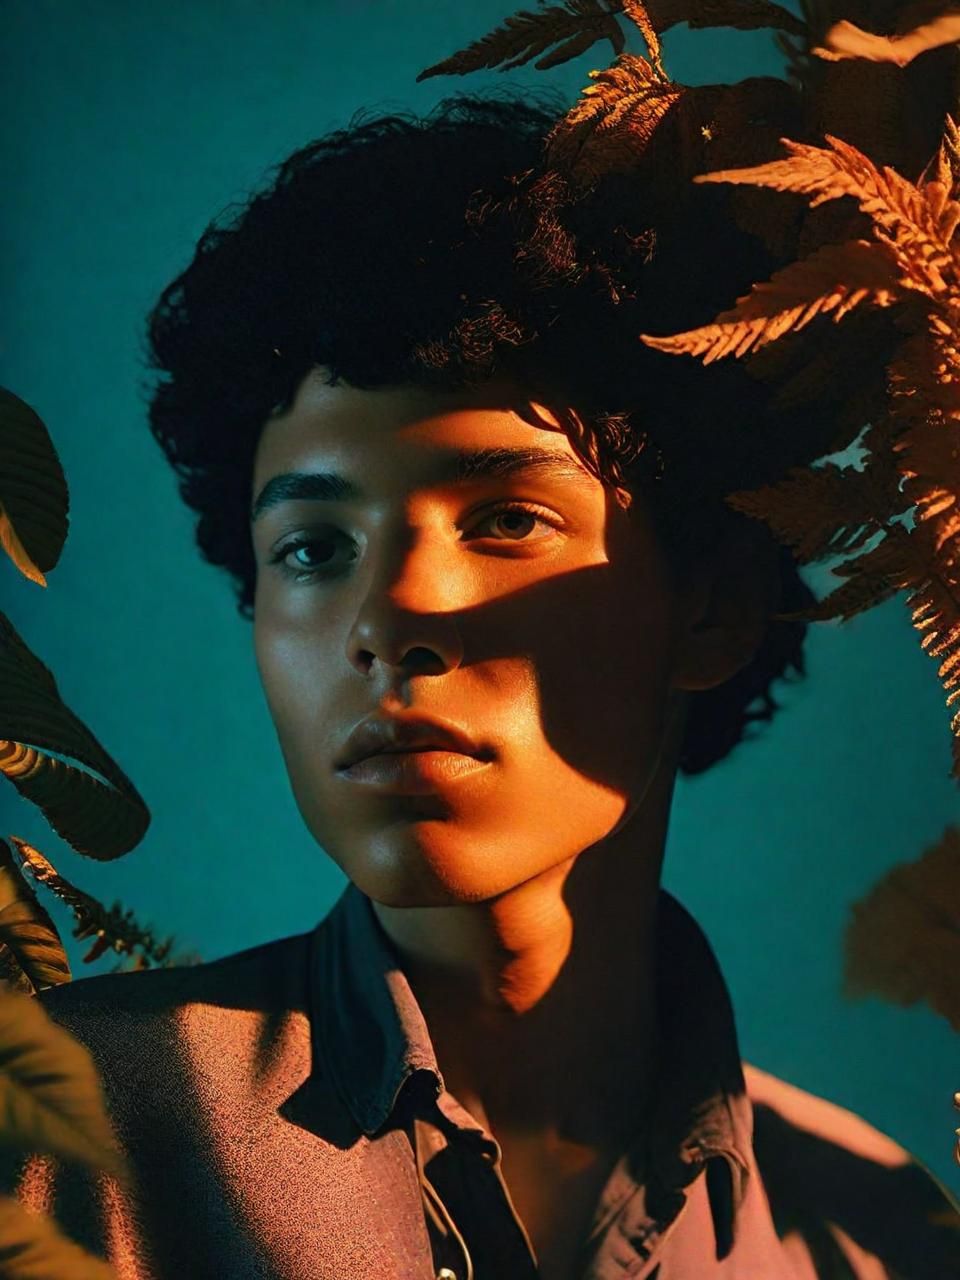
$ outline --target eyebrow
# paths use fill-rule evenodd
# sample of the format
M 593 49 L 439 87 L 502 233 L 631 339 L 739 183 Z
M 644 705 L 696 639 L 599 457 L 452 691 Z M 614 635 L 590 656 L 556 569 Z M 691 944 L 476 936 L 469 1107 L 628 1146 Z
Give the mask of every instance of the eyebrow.
M 490 447 L 477 450 L 458 450 L 451 455 L 448 464 L 438 476 L 435 483 L 468 483 L 476 480 L 505 478 L 521 472 L 536 473 L 553 479 L 572 480 L 593 485 L 596 480 L 571 455 L 555 449 Z M 290 501 L 364 501 L 368 497 L 359 485 L 335 472 L 307 472 L 297 471 L 278 474 L 267 481 L 253 502 L 250 517 L 253 523 L 268 510 Z

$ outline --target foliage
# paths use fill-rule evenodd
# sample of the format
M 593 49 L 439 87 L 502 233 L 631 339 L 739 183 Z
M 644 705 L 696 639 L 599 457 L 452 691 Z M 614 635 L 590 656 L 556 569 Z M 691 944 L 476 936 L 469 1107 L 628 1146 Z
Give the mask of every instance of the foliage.
M 465 74 L 479 69 L 499 67 L 504 71 L 522 65 L 541 54 L 552 44 L 559 46 L 552 53 L 544 55 L 533 65 L 541 70 L 557 65 L 584 52 L 600 39 L 609 39 L 618 54 L 624 47 L 623 33 L 610 8 L 602 5 L 599 0 L 566 0 L 563 5 L 550 7 L 537 13 L 523 11 L 507 19 L 503 25 L 455 55 L 421 72 L 417 78 L 418 82 L 439 74 Z
M 170 958 L 174 940 L 171 936 L 159 943 L 151 929 L 140 926 L 129 909 L 125 911 L 117 901 L 107 910 L 97 899 L 77 888 L 55 870 L 52 864 L 35 848 L 19 838 L 10 836 L 20 859 L 20 869 L 33 879 L 42 884 L 70 907 L 77 923 L 72 936 L 82 939 L 93 937 L 94 941 L 82 960 L 86 963 L 94 962 L 108 949 L 133 957 L 135 970 L 147 969 L 152 963 L 161 966 L 198 963 L 200 956 L 184 953 L 174 959 Z M 24 943 L 15 949 L 21 964 L 31 958 L 28 944 Z M 4 938 L 4 910 L 0 908 L 0 937 Z M 0 852 L 7 852 L 4 842 L 0 839 Z
M 71 974 L 65 953 L 54 923 L 23 876 L 6 842 L 0 839 L 0 962 L 0 975 L 9 988 L 31 994 L 38 990 L 70 980 Z
M 636 25 L 646 41 L 653 65 L 662 73 L 658 35 L 682 21 L 693 27 L 775 28 L 794 34 L 803 34 L 806 26 L 782 6 L 763 0 L 622 0 L 567 0 L 563 3 L 536 12 L 524 11 L 507 18 L 501 26 L 443 61 L 420 72 L 417 81 L 443 74 L 463 75 L 481 69 L 509 70 L 544 54 L 533 66 L 543 71 L 583 54 L 600 40 L 609 40 L 616 55 L 622 54 L 625 41 L 615 15 L 622 13 Z M 551 45 L 557 46 L 550 54 L 543 52 Z
M 873 15 L 885 30 L 870 33 L 850 20 L 861 8 L 841 0 L 804 0 L 802 21 L 774 5 L 734 0 L 634 0 L 602 6 L 598 0 L 522 14 L 421 75 L 463 74 L 480 66 L 515 66 L 557 44 L 537 67 L 554 66 L 608 37 L 617 56 L 609 68 L 589 72 L 591 82 L 546 139 L 544 167 L 580 190 L 642 161 L 669 120 L 680 125 L 671 157 L 694 183 L 723 183 L 748 190 L 732 205 L 736 220 L 784 258 L 784 265 L 708 324 L 670 336 L 638 335 L 650 349 L 712 361 L 742 357 L 755 377 L 780 384 L 785 397 L 814 402 L 844 371 L 828 354 L 823 324 L 884 309 L 899 338 L 886 374 L 886 400 L 880 411 L 852 377 L 848 401 L 837 422 L 865 428 L 863 465 L 840 468 L 830 463 L 792 469 L 777 482 L 726 497 L 732 508 L 765 522 L 801 563 L 845 555 L 833 571 L 842 582 L 812 609 L 779 617 L 846 620 L 904 590 L 923 649 L 935 659 L 950 708 L 960 699 L 960 253 L 954 238 L 960 221 L 960 135 L 950 114 L 940 115 L 941 138 L 927 150 L 924 129 L 932 99 L 906 92 L 908 65 L 925 54 L 927 81 L 955 96 L 960 21 L 953 6 L 887 2 Z M 685 87 L 669 79 L 663 66 L 659 34 L 679 21 L 700 25 L 773 27 L 790 62 L 791 89 L 810 136 L 802 141 L 779 136 L 785 157 L 768 152 L 762 163 L 703 171 L 706 148 L 728 156 L 752 137 L 763 149 L 770 120 L 788 117 L 781 98 L 764 86 L 762 108 L 754 108 L 755 82 L 745 81 L 724 94 L 720 86 Z M 648 58 L 629 53 L 611 28 L 615 14 L 627 19 L 645 42 Z M 868 361 L 875 328 L 859 328 L 861 347 L 849 367 Z M 952 718 L 954 777 L 960 781 L 960 708 Z M 772 191 L 794 200 L 781 218 L 766 200 Z M 891 157 L 922 171 L 915 183 L 888 161 Z M 834 120 L 857 135 L 843 138 L 829 128 Z M 782 360 L 767 353 L 778 340 L 789 354 Z M 797 199 L 807 201 L 807 214 L 795 219 Z M 833 213 L 820 206 L 843 201 Z
M 47 1154 L 103 1171 L 125 1186 L 129 1181 L 129 1169 L 110 1126 L 101 1085 L 89 1051 L 53 1022 L 39 1002 L 27 995 L 8 992 L 0 997 L 0 1043 L 3 1063 L 0 1073 L 0 1105 L 4 1118 L 0 1134 L 2 1146 L 24 1153 Z M 13 1197 L 0 1196 L 0 1270 L 5 1280 L 114 1280 L 114 1268 L 63 1236 L 51 1218 L 30 1211 Z
M 745 183 L 808 196 L 812 205 L 851 196 L 870 219 L 874 238 L 826 246 L 759 285 L 709 325 L 664 339 L 643 335 L 646 345 L 672 353 L 699 355 L 705 363 L 730 355 L 737 356 L 803 328 L 815 314 L 831 312 L 835 323 L 859 305 L 897 307 L 897 324 L 905 336 L 888 372 L 888 415 L 867 436 L 861 468 L 801 470 L 760 492 L 730 495 L 731 505 L 763 520 L 805 559 L 821 559 L 852 547 L 844 545 L 852 515 L 857 521 L 859 553 L 833 570 L 846 580 L 804 617 L 847 619 L 903 590 L 924 650 L 937 660 L 949 707 L 960 699 L 960 360 L 960 254 L 954 241 L 960 210 L 951 160 L 957 131 L 951 118 L 930 175 L 917 186 L 886 166 L 879 168 L 859 150 L 828 134 L 825 149 L 784 140 L 789 157 L 754 168 L 701 175 L 696 181 Z M 960 714 L 953 716 L 954 776 L 960 779 Z M 895 519 L 906 511 L 913 519 L 909 526 Z M 875 534 L 878 542 L 861 546 Z
M 24 797 L 38 806 L 61 837 L 83 855 L 103 861 L 124 855 L 142 840 L 150 820 L 149 810 L 134 786 L 86 726 L 62 702 L 53 673 L 29 648 L 7 617 L 0 612 L 0 770 Z M 136 968 L 168 963 L 173 939 L 158 945 L 151 931 L 142 927 L 116 903 L 110 910 L 66 881 L 42 853 L 14 835 L 9 845 L 0 837 L 0 971 L 7 987 L 30 992 L 71 979 L 69 964 L 53 922 L 38 901 L 24 873 L 69 904 L 77 922 L 76 937 L 96 937 L 84 961 L 95 961 L 107 948 L 136 957 Z M 27 579 L 46 587 L 45 574 L 58 562 L 68 531 L 69 497 L 64 473 L 45 425 L 33 409 L 9 391 L 0 389 L 0 543 Z M 171 963 L 191 963 L 196 957 L 189 955 Z
M 960 984 L 956 981 L 960 966 L 960 828 L 952 826 L 916 860 L 895 865 L 860 901 L 854 903 L 845 936 L 845 992 L 852 998 L 874 993 L 904 1007 L 923 1000 L 960 1032 Z
M 80 1161 L 124 1180 L 126 1165 L 111 1132 L 98 1077 L 90 1053 L 54 1022 L 32 995 L 72 979 L 67 956 L 52 918 L 37 898 L 27 876 L 64 901 L 75 915 L 74 937 L 94 939 L 83 960 L 90 963 L 109 948 L 133 958 L 136 970 L 169 962 L 172 938 L 161 944 L 116 902 L 109 911 L 95 898 L 70 884 L 40 851 L 14 835 L 0 841 L 0 1031 L 0 1144 L 30 1153 L 49 1153 L 65 1160 Z M 7 617 L 0 612 L 0 770 L 24 798 L 38 806 L 61 837 L 83 855 L 103 861 L 120 857 L 141 842 L 150 820 L 149 810 L 134 786 L 85 725 L 63 704 L 52 672 L 29 648 Z M 8 390 L 0 391 L 0 544 L 28 580 L 46 588 L 46 575 L 58 562 L 68 531 L 69 494 L 63 470 L 44 423 L 32 408 Z M 0 1271 L 7 1280 L 111 1280 L 113 1268 L 64 1237 L 52 1219 L 33 1213 L 13 1197 L 0 1197 Z M 171 963 L 191 963 L 200 958 L 192 955 Z

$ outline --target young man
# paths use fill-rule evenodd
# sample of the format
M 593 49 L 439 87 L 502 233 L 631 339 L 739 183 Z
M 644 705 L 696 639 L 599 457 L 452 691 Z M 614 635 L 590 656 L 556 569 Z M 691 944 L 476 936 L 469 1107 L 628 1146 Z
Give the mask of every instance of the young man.
M 725 374 L 701 381 L 654 356 L 638 371 L 641 305 L 665 315 L 694 305 L 707 273 L 692 272 L 685 302 L 647 290 L 634 310 L 610 296 L 614 204 L 573 232 L 546 203 L 465 224 L 470 194 L 533 166 L 549 113 L 524 105 L 459 98 L 419 124 L 397 118 L 361 125 L 301 151 L 229 229 L 212 229 L 152 317 L 156 366 L 165 373 L 151 404 L 152 429 L 181 474 L 205 556 L 234 574 L 293 792 L 309 831 L 352 883 L 315 930 L 196 967 L 83 979 L 41 995 L 47 1011 L 92 1050 L 135 1180 L 130 1188 L 35 1157 L 19 1171 L 17 1194 L 112 1261 L 120 1278 L 570 1280 L 947 1276 L 960 1273 L 960 1214 L 943 1189 L 896 1143 L 850 1113 L 741 1062 L 727 990 L 706 939 L 686 910 L 659 886 L 674 777 L 727 755 L 785 670 L 799 667 L 802 628 L 770 621 L 803 587 L 759 526 L 724 513 L 721 495 L 784 459 L 752 459 L 731 412 L 746 411 L 748 390 Z M 719 293 L 738 249 L 733 239 L 710 277 Z M 619 280 L 642 284 L 623 257 Z

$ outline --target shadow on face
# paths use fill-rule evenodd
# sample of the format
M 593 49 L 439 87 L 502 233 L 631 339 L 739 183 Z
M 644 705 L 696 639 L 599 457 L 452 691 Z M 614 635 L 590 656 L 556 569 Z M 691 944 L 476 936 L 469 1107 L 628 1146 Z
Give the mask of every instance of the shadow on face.
M 520 416 L 510 387 L 451 393 L 409 387 L 364 391 L 342 383 L 331 387 L 316 370 L 304 380 L 290 409 L 266 423 L 254 460 L 252 537 L 257 564 L 254 637 L 257 664 L 298 807 L 313 837 L 366 895 L 389 906 L 476 902 L 504 892 L 606 838 L 642 798 L 661 760 L 668 711 L 683 687 L 703 687 L 704 676 L 686 639 L 694 606 L 672 579 L 641 505 L 623 510 L 609 489 L 586 470 L 548 409 Z M 347 775 L 337 768 L 349 732 L 368 715 L 415 714 L 441 719 L 466 731 L 492 758 L 482 767 L 411 789 Z

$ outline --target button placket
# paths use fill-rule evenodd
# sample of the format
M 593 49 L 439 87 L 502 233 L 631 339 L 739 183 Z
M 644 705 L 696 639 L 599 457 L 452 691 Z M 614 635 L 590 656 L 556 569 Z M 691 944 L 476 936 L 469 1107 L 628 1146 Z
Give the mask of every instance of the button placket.
M 439 1218 L 443 1223 L 449 1240 L 454 1241 L 459 1248 L 465 1268 L 465 1280 L 474 1280 L 474 1270 L 472 1260 L 464 1238 L 454 1222 L 442 1198 L 426 1172 L 423 1145 L 423 1137 L 419 1122 L 414 1122 L 414 1143 L 419 1180 L 426 1210 Z M 462 1280 L 454 1270 L 444 1264 L 437 1272 L 436 1280 Z
M 439 1110 L 440 1126 L 433 1121 L 425 1121 L 431 1135 L 417 1130 L 416 1139 L 423 1189 L 448 1226 L 448 1238 L 459 1245 L 463 1263 L 469 1269 L 465 1280 L 473 1280 L 477 1265 L 466 1240 L 473 1244 L 472 1231 L 487 1232 L 476 1246 L 482 1254 L 481 1271 L 485 1275 L 492 1265 L 492 1254 L 497 1254 L 496 1275 L 523 1275 L 531 1280 L 538 1274 L 535 1254 L 528 1233 L 519 1218 L 500 1169 L 500 1145 L 478 1125 L 451 1095 L 445 1095 Z M 469 1205 L 468 1220 L 458 1225 L 443 1198 L 448 1191 L 447 1176 L 452 1171 L 456 1180 L 464 1171 L 473 1183 L 473 1193 L 487 1202 L 487 1210 L 477 1218 L 477 1204 Z M 439 1168 L 434 1177 L 428 1172 L 427 1165 L 446 1156 L 455 1163 L 448 1169 Z M 502 1235 L 500 1227 L 493 1238 L 489 1233 L 492 1228 L 491 1216 L 498 1222 L 501 1211 L 506 1214 Z M 438 1128 L 443 1134 L 444 1144 L 432 1152 L 433 1133 Z M 460 1259 L 440 1256 L 435 1261 L 449 1263 L 459 1271 Z M 506 1254 L 518 1249 L 523 1253 L 505 1264 Z M 514 1243 L 506 1237 L 516 1232 Z M 464 1170 L 460 1162 L 465 1160 L 468 1167 Z M 460 1113 L 468 1123 L 460 1123 Z

